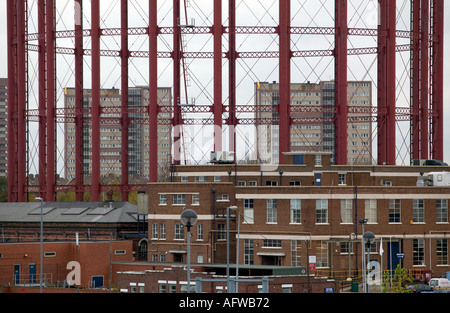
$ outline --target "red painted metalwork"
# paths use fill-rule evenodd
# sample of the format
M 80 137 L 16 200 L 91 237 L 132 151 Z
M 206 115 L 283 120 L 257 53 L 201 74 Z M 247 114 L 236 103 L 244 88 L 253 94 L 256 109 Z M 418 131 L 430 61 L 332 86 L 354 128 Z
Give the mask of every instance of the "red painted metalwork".
M 428 116 L 429 108 L 429 41 L 429 0 L 422 0 L 421 15 L 421 28 L 420 67 L 420 136 L 421 148 L 420 159 L 429 159 L 429 154 L 428 144 L 429 136 L 429 120 Z
M 17 37 L 17 31 L 15 27 L 17 18 L 17 10 L 16 6 L 17 2 L 13 0 L 7 0 L 7 37 L 8 63 L 8 143 L 8 202 L 18 202 L 18 195 L 17 166 L 18 168 L 17 155 L 17 118 L 18 114 L 16 96 L 17 96 L 16 83 L 16 75 L 17 53 L 15 41 Z
M 91 183 L 92 193 L 91 197 L 92 201 L 99 201 L 100 197 L 100 148 L 100 93 L 101 85 L 100 81 L 101 77 L 100 73 L 101 69 L 100 64 L 101 60 L 100 55 L 100 6 L 99 1 L 91 1 L 91 22 L 92 26 L 91 33 L 92 54 L 91 59 L 92 74 L 91 109 L 92 115 L 91 130 L 91 149 L 92 153 L 91 160 Z
M 291 56 L 290 23 L 291 19 L 290 10 L 290 1 L 279 1 L 279 45 L 280 49 L 279 64 L 279 143 L 279 163 L 284 164 L 284 152 L 289 152 L 290 150 L 291 125 L 290 106 L 291 82 Z
M 83 112 L 84 108 L 83 104 L 84 100 L 84 94 L 83 87 L 84 83 L 83 74 L 84 73 L 83 68 L 83 29 L 82 8 L 82 0 L 75 0 L 75 7 L 74 17 L 75 27 L 75 108 L 74 121 L 76 134 L 83 134 L 75 137 L 75 143 L 75 197 L 76 201 L 83 201 L 83 191 L 81 187 L 84 185 L 83 177 L 84 177 L 83 159 L 84 127 L 84 119 Z
M 128 175 L 129 177 L 129 117 L 128 113 L 129 101 L 128 99 L 129 91 L 128 81 L 129 77 L 129 68 L 128 64 L 129 60 L 128 45 L 128 36 L 126 31 L 128 28 L 128 0 L 121 0 L 121 26 L 122 30 L 121 35 L 121 104 L 121 118 L 122 116 L 121 125 L 121 136 L 122 140 L 121 153 L 122 160 L 121 173 L 122 174 L 121 181 L 122 185 L 126 186 L 129 182 Z M 122 201 L 128 201 L 128 192 L 123 190 L 121 193 Z
M 158 63 L 157 50 L 158 34 L 157 11 L 157 0 L 149 0 L 149 79 L 149 106 L 148 110 L 149 114 L 149 125 L 150 129 L 149 138 L 149 145 L 150 149 L 149 154 L 149 160 L 150 164 L 149 177 L 149 182 L 157 182 L 158 176 L 158 136 L 157 132 L 158 120 L 158 102 L 157 91 L 158 85 L 157 81 L 158 77 L 158 68 L 157 70 Z
M 223 112 L 222 87 L 222 62 L 223 58 L 222 49 L 222 37 L 223 33 L 222 16 L 222 0 L 214 0 L 214 24 L 213 28 L 214 44 L 214 101 L 213 105 L 214 121 L 214 151 L 222 151 L 222 116 Z
M 348 125 L 347 84 L 347 50 L 348 32 L 347 17 L 348 5 L 347 0 L 336 0 L 335 5 L 335 21 L 336 25 L 335 40 L 335 105 L 336 109 L 335 130 L 335 163 L 339 165 L 347 165 L 347 129 Z
M 421 66 L 420 57 L 421 57 L 420 50 L 420 40 L 422 39 L 419 35 L 421 31 L 421 12 L 420 12 L 422 0 L 411 0 L 411 29 L 413 34 L 417 34 L 417 36 L 412 36 L 411 41 L 411 109 L 418 113 L 420 109 L 420 64 Z M 420 137 L 420 117 L 419 114 L 411 117 L 411 155 L 412 159 L 419 159 L 421 154 Z
M 326 50 L 315 50 L 293 51 L 291 53 L 291 57 L 296 58 L 310 58 L 317 57 L 334 56 L 336 50 L 332 49 Z M 279 57 L 279 51 L 263 51 L 259 52 L 236 52 L 236 58 L 241 59 L 270 58 L 274 59 Z M 181 55 L 182 59 L 210 59 L 214 58 L 214 52 L 182 52 Z M 371 47 L 369 48 L 349 48 L 347 54 L 350 55 L 361 55 L 378 54 L 378 47 Z M 99 54 L 103 57 L 120 57 L 121 53 L 121 50 L 101 50 Z M 129 51 L 129 57 L 138 58 L 149 58 L 149 51 Z M 59 54 L 73 55 L 75 52 L 73 48 L 57 47 L 55 51 Z M 403 52 L 410 51 L 411 45 L 409 44 L 405 44 L 401 45 L 396 45 L 395 50 L 397 52 Z M 158 59 L 173 58 L 173 52 L 157 52 Z M 28 51 L 39 51 L 38 45 L 28 44 Z M 84 55 L 88 56 L 92 55 L 91 49 L 84 49 Z M 222 57 L 224 58 L 228 57 L 228 53 L 222 53 Z M 381 34 L 382 37 L 386 35 Z
M 444 0 L 432 0 L 432 32 L 433 36 L 432 45 L 432 66 L 431 107 L 432 114 L 431 137 L 431 146 L 432 158 L 440 160 L 443 160 L 444 156 L 444 147 L 443 143 L 444 133 L 444 69 Z
M 229 150 L 236 152 L 236 128 L 237 124 L 236 117 L 236 60 L 237 56 L 236 51 L 236 0 L 229 0 L 229 6 L 228 10 L 229 14 L 229 52 L 228 56 L 229 66 L 229 107 L 228 111 L 229 115 L 229 119 L 228 123 L 229 127 Z M 235 155 L 235 162 L 236 160 L 236 153 Z
M 46 188 L 47 188 L 45 200 L 48 201 L 56 201 L 56 196 L 55 190 L 56 178 L 56 123 L 55 119 L 56 97 L 56 62 L 55 41 L 54 34 L 56 25 L 55 16 L 55 4 L 54 0 L 47 0 L 45 8 L 46 10 L 46 71 L 47 97 L 46 117 L 47 119 L 46 127 L 47 137 L 47 167 Z
M 158 180 L 158 146 L 157 125 L 214 125 L 217 131 L 214 142 L 215 150 L 222 150 L 222 125 L 230 125 L 230 150 L 235 149 L 235 126 L 240 125 L 259 125 L 280 124 L 280 162 L 283 163 L 283 152 L 290 151 L 290 124 L 334 123 L 336 127 L 336 155 L 338 164 L 346 164 L 346 126 L 350 113 L 367 114 L 351 118 L 352 123 L 371 121 L 378 124 L 378 163 L 396 163 L 396 122 L 411 121 L 411 158 L 428 158 L 443 159 L 443 0 L 412 0 L 412 30 L 396 30 L 396 0 L 379 0 L 381 23 L 378 29 L 347 28 L 347 1 L 335 1 L 335 27 L 291 27 L 291 1 L 279 1 L 279 26 L 236 26 L 236 0 L 228 0 L 228 26 L 223 25 L 222 0 L 213 0 L 213 26 L 180 25 L 180 0 L 173 0 L 173 27 L 158 27 L 158 0 L 149 0 L 149 27 L 128 27 L 127 0 L 121 0 L 121 27 L 100 29 L 99 1 L 91 1 L 91 29 L 82 29 L 82 0 L 74 0 L 79 12 L 75 12 L 75 30 L 55 30 L 55 0 L 37 0 L 38 33 L 28 34 L 28 0 L 8 0 L 8 97 L 8 177 L 9 181 L 8 196 L 10 201 L 26 201 L 26 192 L 37 192 L 48 201 L 55 199 L 55 192 L 75 190 L 77 200 L 82 200 L 84 192 L 92 192 L 92 200 L 99 199 L 102 188 L 100 180 L 100 125 L 120 125 L 122 134 L 122 181 L 120 186 L 114 187 L 122 192 L 122 199 L 126 200 L 129 191 L 144 187 L 136 185 L 130 186 L 128 179 L 128 139 L 129 125 L 145 123 L 150 125 L 149 143 L 150 183 Z M 335 57 L 336 104 L 335 108 L 290 106 L 291 63 L 293 58 L 314 58 Z M 278 106 L 236 105 L 236 68 L 247 59 L 268 59 L 279 59 L 280 101 Z M 370 108 L 347 107 L 347 56 L 377 54 L 379 72 L 377 85 L 378 93 L 378 107 Z M 181 106 L 181 65 L 188 58 L 213 59 L 213 100 L 211 105 Z M 75 151 L 76 156 L 74 185 L 56 186 L 56 123 L 74 123 L 77 135 Z M 149 107 L 128 107 L 128 65 L 130 58 L 147 58 L 149 62 Z M 102 57 L 120 58 L 122 101 L 121 108 L 102 106 L 100 99 L 101 82 L 100 63 Z M 74 55 L 75 97 L 75 108 L 56 108 L 56 58 L 58 54 Z M 396 52 L 411 51 L 411 108 L 396 108 L 396 81 L 395 64 Z M 27 186 L 27 122 L 39 122 L 39 166 L 40 186 Z M 158 106 L 158 59 L 172 58 L 174 65 L 173 107 Z M 278 35 L 279 51 L 237 51 L 236 38 L 238 34 Z M 335 36 L 335 49 L 292 51 L 291 35 L 304 35 Z M 28 78 L 27 53 L 37 52 L 39 59 L 39 97 L 37 110 L 28 108 Z M 91 184 L 84 184 L 83 161 L 83 129 L 92 127 L 92 179 Z M 183 35 L 213 35 L 213 51 L 184 51 L 181 37 Z M 83 56 L 92 56 L 92 108 L 83 107 Z M 348 36 L 377 36 L 379 42 L 378 47 L 358 47 L 347 49 Z M 128 51 L 129 36 L 145 36 L 149 37 L 149 51 Z M 120 36 L 120 50 L 100 50 L 100 36 Z M 229 64 L 228 83 L 229 93 L 228 106 L 224 106 L 222 70 L 225 58 Z M 173 34 L 173 51 L 158 51 L 159 34 L 164 35 Z M 237 114 L 255 112 L 278 113 L 279 117 L 265 118 L 238 117 Z M 74 47 L 54 46 L 57 38 L 74 38 Z M 210 113 L 212 118 L 184 118 L 183 114 Z M 310 112 L 334 114 L 334 118 L 326 117 L 306 117 Z M 129 113 L 149 113 L 148 118 L 130 119 Z M 158 118 L 158 113 L 172 113 L 173 120 Z M 411 44 L 396 44 L 396 38 L 411 39 Z M 228 51 L 223 51 L 224 34 L 228 35 Z M 83 41 L 86 37 L 91 43 L 91 49 L 84 49 Z M 115 113 L 118 117 L 104 117 L 103 113 Z M 175 154 L 174 161 L 181 160 Z
M 396 127 L 395 118 L 396 96 L 396 57 L 395 53 L 396 39 L 396 0 L 379 0 L 380 12 L 380 21 L 378 37 L 379 42 L 378 53 L 378 105 L 379 109 L 378 118 L 378 163 L 383 164 L 396 165 Z M 386 36 L 380 35 L 385 32 Z
M 46 138 L 46 128 L 47 122 L 46 105 L 46 88 L 47 90 L 46 81 L 46 50 L 45 46 L 46 42 L 45 36 L 41 36 L 38 40 L 39 48 L 38 52 L 39 64 L 39 105 L 39 170 L 39 182 L 41 186 L 46 186 L 47 173 L 46 168 L 47 168 L 46 155 L 47 151 Z M 46 23 L 45 18 L 46 14 L 45 9 L 45 0 L 38 0 L 38 31 L 43 34 L 46 32 L 45 25 Z M 46 199 L 46 194 L 42 189 L 39 194 L 42 199 Z
M 411 51 L 411 106 L 414 112 L 419 112 L 411 118 L 411 155 L 412 159 L 429 159 L 429 119 L 428 115 L 429 109 L 429 15 L 429 0 L 412 0 L 412 10 L 411 14 L 413 35 L 411 39 L 412 44 Z
M 26 78 L 26 55 L 24 38 L 26 33 L 25 24 L 25 0 L 21 0 L 17 2 L 16 10 L 17 8 L 17 46 L 16 51 L 17 55 L 16 60 L 17 76 L 17 93 L 16 97 L 17 101 L 17 111 L 15 112 L 17 115 L 17 149 L 16 153 L 17 161 L 17 197 L 19 202 L 26 201 L 26 195 L 25 188 L 27 179 L 26 146 L 26 132 L 27 126 L 26 124 L 25 113 L 27 105 L 26 100 L 27 85 Z
M 181 138 L 182 134 L 181 107 L 181 52 L 181 23 L 180 25 L 181 17 L 181 7 L 180 0 L 173 0 L 173 30 L 174 28 L 173 37 L 173 93 L 173 105 L 174 111 L 173 116 L 174 138 L 173 142 L 174 146 L 173 159 L 172 163 L 176 165 L 180 165 L 181 155 Z

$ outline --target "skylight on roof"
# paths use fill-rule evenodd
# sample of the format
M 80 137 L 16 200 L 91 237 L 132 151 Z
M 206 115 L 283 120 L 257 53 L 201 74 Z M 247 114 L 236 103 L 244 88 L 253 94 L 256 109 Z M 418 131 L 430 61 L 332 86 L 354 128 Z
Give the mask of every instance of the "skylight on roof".
M 79 215 L 86 211 L 87 210 L 91 208 L 89 207 L 73 207 L 68 209 L 61 214 L 63 215 Z
M 31 215 L 40 215 L 41 213 L 41 208 L 39 207 L 37 208 L 27 214 Z M 50 212 L 56 208 L 54 207 L 44 207 L 42 211 L 43 211 L 43 215 L 45 215 L 49 213 Z
M 98 207 L 92 210 L 93 211 L 88 212 L 88 215 L 105 215 L 114 210 L 116 208 L 112 207 Z

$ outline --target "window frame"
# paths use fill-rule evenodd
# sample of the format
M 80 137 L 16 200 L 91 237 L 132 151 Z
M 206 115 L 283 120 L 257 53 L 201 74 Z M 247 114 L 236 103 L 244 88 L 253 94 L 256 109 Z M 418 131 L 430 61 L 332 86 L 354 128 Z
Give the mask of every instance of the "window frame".
M 316 225 L 324 225 L 329 224 L 328 203 L 328 199 L 317 199 L 316 202 Z

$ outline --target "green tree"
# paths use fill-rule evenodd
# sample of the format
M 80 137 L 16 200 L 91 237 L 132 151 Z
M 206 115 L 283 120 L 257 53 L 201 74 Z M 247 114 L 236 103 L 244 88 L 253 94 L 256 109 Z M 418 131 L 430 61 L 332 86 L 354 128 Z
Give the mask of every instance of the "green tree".
M 0 202 L 7 202 L 8 200 L 8 181 L 6 177 L 0 177 Z
M 406 269 L 402 268 L 399 264 L 395 270 L 392 287 L 392 292 L 397 293 L 408 293 L 412 291 L 406 289 L 407 285 L 412 283 L 413 282 L 413 278 L 408 275 Z

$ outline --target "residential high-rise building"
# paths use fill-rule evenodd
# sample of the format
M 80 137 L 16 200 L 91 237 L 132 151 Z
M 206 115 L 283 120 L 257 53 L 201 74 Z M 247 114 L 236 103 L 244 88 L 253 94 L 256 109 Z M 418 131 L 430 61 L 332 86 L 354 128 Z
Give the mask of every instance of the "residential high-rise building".
M 161 179 L 170 171 L 171 157 L 171 127 L 160 124 L 156 130 L 150 130 L 149 124 L 145 122 L 148 118 L 148 113 L 137 108 L 148 106 L 149 100 L 149 87 L 134 87 L 129 89 L 128 104 L 130 109 L 129 114 L 130 119 L 128 136 L 129 172 L 129 177 L 149 178 L 149 134 L 153 131 L 158 131 L 158 174 Z M 122 156 L 122 132 L 120 124 L 106 123 L 100 129 L 101 176 L 113 175 L 117 177 L 121 177 Z M 75 175 L 75 139 L 79 134 L 75 134 L 75 124 L 66 123 L 65 130 L 65 174 L 67 179 L 73 179 Z M 111 108 L 110 113 L 106 112 L 102 113 L 103 118 L 120 118 L 120 112 L 114 108 L 121 108 L 121 93 L 119 89 L 101 89 L 101 108 Z M 91 142 L 92 138 L 90 125 L 86 124 L 82 135 L 84 139 L 83 152 L 84 176 L 89 176 L 91 172 Z M 171 88 L 158 88 L 158 101 L 161 106 L 170 106 L 172 102 Z M 65 108 L 72 110 L 75 106 L 75 88 L 65 88 Z M 89 108 L 91 101 L 91 90 L 85 89 L 84 94 L 84 106 Z M 159 119 L 171 119 L 171 113 L 159 113 Z M 131 109 L 137 107 L 136 111 Z
M 291 83 L 291 118 L 297 121 L 291 126 L 291 152 L 331 152 L 333 164 L 335 159 L 335 128 L 334 124 L 335 88 L 334 81 L 325 81 L 318 83 Z M 350 81 L 348 85 L 348 106 L 354 109 L 349 113 L 347 153 L 348 157 L 348 164 L 365 165 L 372 163 L 372 125 L 370 115 L 372 104 L 372 87 L 371 82 L 361 81 Z M 278 114 L 276 110 L 261 109 L 256 111 L 257 118 L 260 122 L 256 128 L 257 155 L 259 160 L 264 163 L 279 163 L 279 135 Z M 279 84 L 275 82 L 271 83 L 259 82 L 255 84 L 255 103 L 257 107 L 279 106 Z M 270 122 L 272 118 L 275 122 Z
M 7 88 L 8 84 L 8 78 L 0 78 L 0 176 L 6 176 L 7 172 L 7 149 L 8 151 L 7 144 L 7 139 L 8 135 L 7 126 L 8 98 L 8 92 Z

